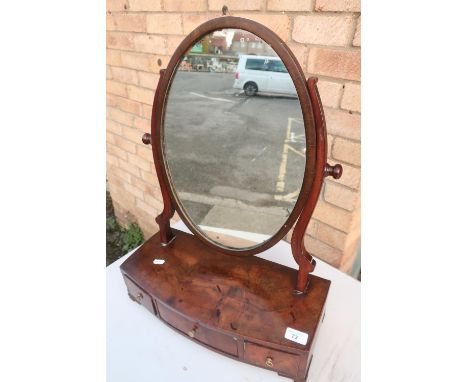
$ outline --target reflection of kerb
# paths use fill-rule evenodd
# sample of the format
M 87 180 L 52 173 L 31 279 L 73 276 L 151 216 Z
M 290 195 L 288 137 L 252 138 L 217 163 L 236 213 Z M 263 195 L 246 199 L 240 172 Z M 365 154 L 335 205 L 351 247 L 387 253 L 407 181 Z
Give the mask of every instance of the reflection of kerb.
M 208 195 L 204 194 L 200 194 L 185 192 L 178 192 L 178 196 L 181 201 L 188 201 L 200 203 L 213 206 L 220 206 L 234 208 L 242 210 L 247 210 L 263 214 L 267 214 L 277 216 L 288 216 L 289 214 L 286 208 L 282 207 L 276 207 L 272 206 L 268 207 L 263 207 L 253 206 L 242 201 L 230 198 Z
M 208 234 L 211 233 L 215 233 L 223 235 L 223 236 L 235 239 L 240 239 L 244 240 L 248 242 L 252 245 L 258 244 L 270 239 L 270 236 L 256 233 L 234 230 L 223 228 L 200 225 L 199 228 Z

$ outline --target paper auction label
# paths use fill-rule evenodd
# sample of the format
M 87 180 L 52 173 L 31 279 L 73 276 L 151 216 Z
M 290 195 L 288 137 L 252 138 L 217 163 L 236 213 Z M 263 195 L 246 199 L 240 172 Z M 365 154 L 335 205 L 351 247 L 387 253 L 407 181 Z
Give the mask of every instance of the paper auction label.
M 289 340 L 293 341 L 302 345 L 306 345 L 306 344 L 308 340 L 308 334 L 289 327 L 286 330 L 284 337 Z

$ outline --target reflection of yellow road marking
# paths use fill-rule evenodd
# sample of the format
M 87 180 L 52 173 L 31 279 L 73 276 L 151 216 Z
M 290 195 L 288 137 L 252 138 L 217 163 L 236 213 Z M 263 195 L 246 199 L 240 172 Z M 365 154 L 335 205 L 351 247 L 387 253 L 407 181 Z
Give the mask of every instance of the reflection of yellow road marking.
M 300 123 L 303 122 L 294 118 L 288 118 L 288 123 L 286 137 L 283 147 L 282 158 L 281 164 L 280 164 L 278 177 L 276 185 L 276 192 L 284 192 L 285 186 L 284 180 L 286 175 L 287 167 L 287 162 L 289 151 L 291 151 L 302 157 L 306 157 L 304 153 L 299 151 L 287 143 L 294 141 L 293 137 L 291 133 L 292 122 Z M 300 191 L 300 187 L 295 191 L 285 195 L 275 195 L 275 200 L 292 201 L 296 199 Z
M 288 154 L 288 149 L 289 145 L 286 143 L 289 139 L 290 135 L 292 118 L 288 118 L 288 123 L 285 143 L 284 144 L 283 146 L 282 159 L 279 169 L 279 173 L 276 186 L 276 191 L 279 192 L 284 192 L 284 180 L 286 173 L 286 169 Z

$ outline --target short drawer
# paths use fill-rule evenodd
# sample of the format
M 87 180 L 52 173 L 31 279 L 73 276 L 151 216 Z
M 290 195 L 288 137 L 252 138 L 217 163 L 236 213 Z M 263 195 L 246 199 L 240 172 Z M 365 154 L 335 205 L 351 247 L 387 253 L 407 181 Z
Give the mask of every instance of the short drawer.
M 123 277 L 128 290 L 128 293 L 131 299 L 142 305 L 149 310 L 152 314 L 156 314 L 154 308 L 151 297 L 142 289 L 132 281 L 128 277 L 124 275 Z
M 183 316 L 169 307 L 158 302 L 157 304 L 160 317 L 170 325 L 182 332 L 191 338 L 195 339 L 213 348 L 234 356 L 238 356 L 238 350 L 237 339 L 234 337 L 203 326 L 196 322 Z
M 245 342 L 244 357 L 246 361 L 266 368 L 270 368 L 288 375 L 295 376 L 298 372 L 300 359 L 299 355 L 283 352 L 279 350 L 273 349 L 249 342 Z

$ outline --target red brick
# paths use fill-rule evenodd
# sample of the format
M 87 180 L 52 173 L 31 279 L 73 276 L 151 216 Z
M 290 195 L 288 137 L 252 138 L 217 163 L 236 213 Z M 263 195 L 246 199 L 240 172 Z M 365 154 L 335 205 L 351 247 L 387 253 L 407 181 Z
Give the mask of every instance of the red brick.
M 350 189 L 337 184 L 333 182 L 327 181 L 325 183 L 324 200 L 330 203 L 347 210 L 352 211 L 355 206 L 358 194 Z
M 137 150 L 137 154 L 142 158 L 143 158 L 148 161 L 148 162 L 153 163 L 153 156 L 152 149 L 149 147 L 138 146 Z
M 116 176 L 122 180 L 128 182 L 132 181 L 131 180 L 131 174 L 125 171 L 113 164 L 111 169 L 109 170 L 108 171 L 109 175 L 111 174 Z
M 139 117 L 135 117 L 133 127 L 134 127 L 143 132 L 149 132 L 151 129 L 151 121 L 148 119 Z
M 159 72 L 160 67 L 157 63 L 158 57 L 150 54 L 138 53 L 122 52 L 121 54 L 122 66 L 129 68 L 134 69 L 151 72 Z
M 320 48 L 311 47 L 308 59 L 308 72 L 327 76 L 359 81 L 361 74 L 360 62 L 361 63 L 360 51 L 356 50 L 343 50 Z
M 107 124 L 106 123 L 107 130 L 117 135 L 121 135 L 122 133 L 122 126 L 118 123 L 114 121 L 110 120 L 106 120 Z
M 107 98 L 107 105 L 111 107 L 116 108 L 128 113 L 136 114 L 140 114 L 140 105 L 139 103 L 129 99 L 113 95 L 108 93 Z M 126 124 L 125 122 L 117 121 Z M 126 120 L 128 121 L 127 117 Z
M 321 100 L 324 106 L 327 106 L 335 108 L 339 107 L 339 102 L 343 89 L 343 85 L 340 83 L 333 82 L 320 79 L 317 84 Z M 328 125 L 328 119 L 327 121 L 327 127 Z
M 116 32 L 108 32 L 106 37 L 107 47 L 108 48 L 120 50 L 134 50 L 133 35 L 128 33 Z
M 338 136 L 355 140 L 360 140 L 360 136 L 361 128 L 360 130 L 361 119 L 360 115 L 356 114 L 351 114 L 348 112 L 341 110 L 334 109 L 328 108 L 324 108 L 328 133 Z
M 144 201 L 148 203 L 149 205 L 154 206 L 159 210 L 162 211 L 164 206 L 163 203 L 162 199 L 160 200 L 154 197 L 147 193 L 147 194 L 144 195 Z
M 331 265 L 335 267 L 338 267 L 341 261 L 342 256 L 342 252 L 308 235 L 304 235 L 304 245 L 307 251 L 313 255 L 311 256 L 317 257 Z
M 142 34 L 134 35 L 134 45 L 136 51 L 157 54 L 167 54 L 166 40 L 165 37 L 159 36 Z
M 136 166 L 132 164 L 131 164 L 126 160 L 121 160 L 120 158 L 119 163 L 119 167 L 127 172 L 136 176 L 140 176 L 139 168 Z
M 341 104 L 341 108 L 353 111 L 361 112 L 361 88 L 360 84 L 351 83 L 347 83 L 345 86 L 343 97 Z
M 153 172 L 156 170 L 152 169 L 153 170 L 149 172 L 141 171 L 141 176 L 143 180 L 150 184 L 157 185 L 159 188 L 159 183 L 157 177 L 157 175 Z
M 128 13 L 126 14 L 113 14 L 109 21 L 113 27 L 114 30 L 122 31 L 137 32 L 146 32 L 146 20 L 145 15 L 139 14 L 134 14 Z
M 355 12 L 360 12 L 361 8 L 360 4 L 360 0 L 316 0 L 315 7 L 315 11 L 322 11 Z
M 132 154 L 128 154 L 128 162 L 136 166 L 144 171 L 148 171 L 148 173 L 151 169 L 152 168 L 151 163 L 137 155 Z
M 113 107 L 108 107 L 108 110 L 110 114 L 110 119 L 111 119 L 122 124 L 127 126 L 131 126 L 133 125 L 134 115 L 128 113 Z
M 110 66 L 108 65 L 106 65 L 106 79 L 112 79 L 112 70 Z
M 116 30 L 116 25 L 115 27 L 114 20 L 112 14 L 106 14 L 106 29 L 107 31 L 111 31 Z
M 140 178 L 133 176 L 132 175 L 131 180 L 132 185 L 133 185 L 141 190 L 144 194 L 149 193 L 147 194 L 152 194 L 154 189 L 155 189 L 154 185 L 151 185 L 144 181 Z
M 345 232 L 348 232 L 352 216 L 351 213 L 340 208 L 319 200 L 314 211 L 314 218 L 320 221 L 338 229 Z
M 181 36 L 175 35 L 171 35 L 167 37 L 167 54 L 171 54 L 172 55 L 176 49 L 180 44 L 185 37 L 186 36 L 180 35 Z
M 116 167 L 118 166 L 118 157 L 113 155 L 109 153 L 107 153 L 106 157 L 106 161 L 108 165 Z
M 126 97 L 127 94 L 125 85 L 119 82 L 114 81 L 110 80 L 106 80 L 106 89 L 107 93 L 109 93 L 120 96 L 125 97 Z
M 129 0 L 129 10 L 134 11 L 160 11 L 162 10 L 161 1 L 162 0 Z
M 114 186 L 110 188 L 110 193 L 114 203 L 115 202 L 116 202 L 122 206 L 131 206 L 135 204 L 136 200 L 134 196 L 124 189 L 119 187 L 115 184 Z M 115 203 L 114 206 L 115 208 Z
M 327 157 L 330 158 L 332 150 L 332 148 L 334 140 L 334 136 L 327 134 Z
M 135 144 L 141 145 L 143 144 L 141 139 L 142 135 L 141 131 L 137 130 L 138 129 L 123 126 L 123 136 L 132 142 L 137 143 Z
M 310 16 L 296 16 L 294 19 L 294 26 L 292 34 L 292 40 L 302 43 L 341 46 L 345 46 L 348 42 L 353 31 L 353 19 L 351 16 L 333 15 L 312 15 Z
M 206 0 L 163 0 L 164 11 L 175 11 L 204 11 L 207 9 L 206 5 Z
M 302 69 L 305 70 L 306 60 L 306 52 L 307 50 L 306 46 L 300 44 L 292 43 L 288 43 L 288 47 L 289 47 L 301 66 Z
M 309 0 L 268 0 L 267 6 L 268 10 L 283 11 L 311 11 L 311 1 Z
M 106 10 L 111 11 L 124 11 L 128 8 L 128 4 L 127 0 L 106 0 Z
M 120 82 L 130 84 L 136 84 L 138 83 L 138 79 L 136 70 L 126 68 L 114 67 L 113 66 L 112 71 L 113 79 Z
M 116 146 L 109 143 L 107 143 L 107 152 L 111 154 L 124 160 L 127 160 L 127 153 L 122 149 Z
M 161 34 L 182 34 L 182 19 L 181 15 L 177 14 L 148 14 L 146 22 L 147 22 L 147 29 L 148 33 Z
M 360 143 L 353 142 L 340 138 L 336 138 L 333 145 L 332 155 L 334 159 L 356 165 L 360 165 L 360 150 L 361 146 Z
M 117 146 L 122 149 L 128 153 L 135 154 L 137 151 L 137 147 L 135 143 L 130 141 L 126 139 L 121 136 L 115 136 L 116 147 Z
M 107 65 L 116 66 L 122 66 L 121 53 L 120 51 L 112 50 L 107 49 L 106 54 L 106 61 Z
M 117 144 L 115 142 L 114 136 L 115 138 L 115 134 L 112 133 L 108 131 L 106 131 L 106 142 L 109 143 L 113 144 L 113 145 Z
M 139 199 L 136 199 L 136 207 L 141 210 L 145 212 L 150 215 L 154 216 L 155 217 L 161 213 L 163 208 L 160 205 L 159 207 L 150 205 L 147 203 Z
M 143 198 L 143 193 L 141 190 L 134 186 L 128 183 L 124 183 L 124 189 L 137 198 L 142 200 Z
M 150 105 L 154 104 L 153 103 L 154 95 L 154 91 L 138 87 L 131 85 L 127 85 L 128 97 L 133 100 L 138 102 L 143 103 Z
M 348 165 L 344 163 L 340 163 L 343 168 L 343 173 L 340 179 L 335 180 L 335 179 L 330 179 L 330 181 L 345 185 L 351 188 L 356 189 L 360 186 L 360 170 L 357 168 Z M 329 160 L 330 165 L 334 165 L 340 161 L 333 160 Z
M 306 227 L 306 232 L 308 235 L 315 236 L 317 231 L 318 223 L 316 220 L 311 219 L 308 224 L 307 229 Z
M 319 223 L 317 231 L 316 238 L 325 243 L 341 251 L 344 249 L 345 245 L 346 237 L 347 237 L 346 233 L 340 231 L 323 223 Z
M 150 73 L 146 72 L 138 72 L 139 85 L 144 88 L 151 89 L 154 93 L 156 89 L 159 79 L 159 74 Z
M 151 119 L 152 115 L 152 106 L 144 104 L 142 104 L 142 108 L 141 115 L 142 117 L 147 119 Z
M 213 14 L 204 13 L 200 14 L 184 14 L 182 15 L 183 21 L 183 32 L 178 34 L 188 34 L 191 32 L 201 24 L 214 18 L 219 17 L 219 15 L 217 14 Z
M 221 13 L 222 8 L 225 4 L 228 7 L 229 11 L 246 11 L 261 10 L 263 0 L 208 0 L 209 11 L 216 11 Z
M 353 45 L 356 46 L 361 46 L 361 17 L 359 17 L 359 19 L 357 21 L 356 30 L 353 41 Z
M 290 26 L 291 21 L 289 16 L 285 15 L 268 14 L 254 13 L 250 13 L 246 14 L 244 13 L 240 13 L 235 15 L 241 17 L 253 20 L 259 23 L 264 25 L 276 33 L 283 41 L 287 41 L 289 36 Z

